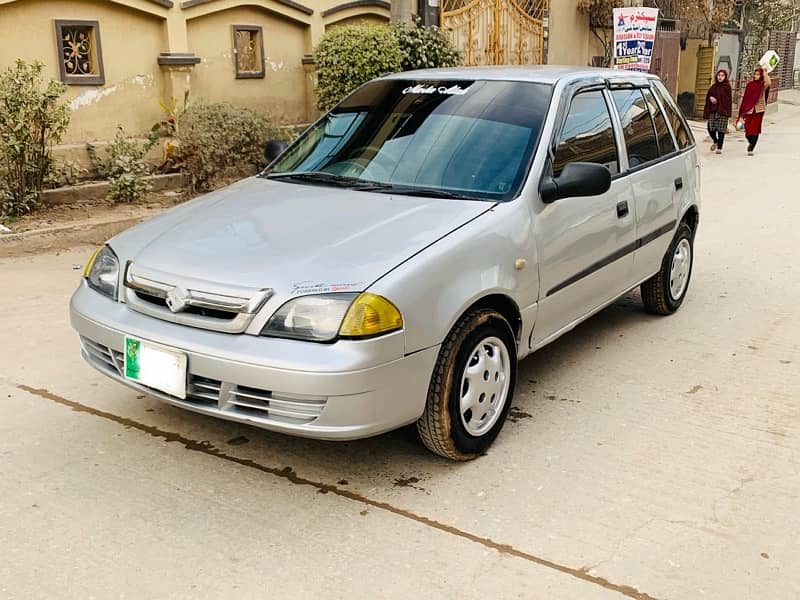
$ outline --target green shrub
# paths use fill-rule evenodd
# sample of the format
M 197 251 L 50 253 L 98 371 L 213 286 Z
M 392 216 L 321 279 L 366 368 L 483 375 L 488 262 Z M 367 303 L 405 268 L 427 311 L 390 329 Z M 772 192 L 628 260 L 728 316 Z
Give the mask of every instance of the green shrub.
M 317 80 L 318 107 L 324 111 L 329 109 L 357 87 L 370 80 L 388 73 L 400 71 L 402 63 L 402 52 L 397 38 L 388 26 L 352 25 L 333 29 L 325 34 L 314 51 Z
M 267 116 L 226 103 L 208 104 L 190 104 L 180 116 L 177 128 L 179 163 L 190 176 L 195 190 L 208 189 L 217 178 L 222 177 L 251 175 L 265 166 L 263 153 L 265 142 L 282 136 Z
M 127 136 L 122 127 L 118 127 L 114 140 L 107 148 L 105 157 L 101 158 L 93 145 L 87 143 L 86 147 L 94 168 L 98 175 L 109 180 L 108 198 L 116 202 L 133 202 L 144 196 L 151 186 L 149 179 L 150 170 L 145 160 L 145 156 L 155 143 L 155 137 L 143 141 Z
M 17 59 L 15 65 L 0 73 L 0 214 L 17 215 L 28 213 L 38 205 L 39 197 L 50 167 L 52 146 L 60 142 L 70 120 L 70 109 L 62 99 L 67 86 L 55 81 L 44 82 L 42 78 L 43 65 L 38 62 L 29 64 Z
M 323 111 L 328 110 L 360 85 L 388 73 L 429 68 L 453 67 L 460 63 L 460 55 L 442 30 L 434 27 L 421 27 L 419 23 L 412 25 L 353 25 L 334 29 L 325 34 L 314 52 L 316 66 L 318 106 Z
M 49 168 L 44 182 L 44 186 L 49 189 L 75 185 L 89 172 L 76 161 L 72 160 L 59 160 L 55 159 L 50 162 Z
M 403 55 L 401 67 L 403 71 L 422 69 L 452 67 L 457 66 L 460 62 L 460 55 L 447 36 L 442 30 L 436 27 L 423 27 L 418 24 L 412 25 L 400 24 L 392 26 L 392 30 L 398 41 Z

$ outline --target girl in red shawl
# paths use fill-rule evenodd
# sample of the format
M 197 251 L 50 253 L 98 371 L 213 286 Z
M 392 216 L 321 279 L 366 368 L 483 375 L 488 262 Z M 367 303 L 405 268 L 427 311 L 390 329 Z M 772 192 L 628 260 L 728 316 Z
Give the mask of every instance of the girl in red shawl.
M 746 86 L 739 108 L 739 117 L 744 118 L 745 126 L 745 134 L 749 144 L 747 149 L 748 155 L 752 156 L 760 135 L 768 96 L 771 85 L 771 80 L 763 68 L 759 66 L 755 70 L 754 77 Z
M 732 93 L 731 86 L 728 80 L 728 72 L 724 69 L 720 69 L 716 75 L 716 81 L 709 89 L 706 96 L 703 118 L 708 120 L 708 130 L 713 142 L 711 150 L 721 155 L 728 124 L 728 120 L 732 113 Z

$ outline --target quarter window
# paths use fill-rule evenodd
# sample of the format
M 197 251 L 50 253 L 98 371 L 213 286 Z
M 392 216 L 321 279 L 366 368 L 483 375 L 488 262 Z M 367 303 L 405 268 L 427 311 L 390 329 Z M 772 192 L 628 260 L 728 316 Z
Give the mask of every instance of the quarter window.
M 629 167 L 634 168 L 655 160 L 659 157 L 659 147 L 650 113 L 647 105 L 640 89 L 612 90 L 612 96 L 621 118 L 628 156 Z
M 643 92 L 648 105 L 654 122 L 661 156 L 668 155 L 675 151 L 675 146 L 666 121 L 651 91 L 646 88 Z
M 573 99 L 561 133 L 553 162 L 553 174 L 557 177 L 570 162 L 587 162 L 601 164 L 607 167 L 612 175 L 619 173 L 618 153 L 614 136 L 614 132 L 607 104 L 601 91 L 578 93 Z

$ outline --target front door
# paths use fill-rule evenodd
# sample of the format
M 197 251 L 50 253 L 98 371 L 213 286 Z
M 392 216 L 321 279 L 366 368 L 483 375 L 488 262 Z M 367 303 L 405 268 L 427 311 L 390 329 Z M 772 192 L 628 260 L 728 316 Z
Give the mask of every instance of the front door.
M 552 163 L 553 175 L 558 176 L 566 164 L 573 162 L 591 162 L 605 165 L 614 176 L 610 190 L 599 196 L 561 199 L 546 205 L 537 200 L 534 230 L 540 269 L 540 297 L 537 319 L 531 346 L 536 347 L 548 342 L 553 336 L 626 291 L 632 278 L 633 256 L 636 237 L 632 188 L 629 178 L 620 177 L 620 155 L 609 108 L 610 99 L 607 92 L 596 89 L 577 93 L 573 98 L 561 132 Z

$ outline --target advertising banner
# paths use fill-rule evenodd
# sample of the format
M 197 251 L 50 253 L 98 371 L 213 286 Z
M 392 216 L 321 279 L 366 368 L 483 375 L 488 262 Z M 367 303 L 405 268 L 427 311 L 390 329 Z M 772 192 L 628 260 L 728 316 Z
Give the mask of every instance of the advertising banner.
M 658 9 L 654 8 L 630 7 L 631 8 L 613 8 L 614 32 L 614 48 L 613 67 L 619 69 L 625 69 L 648 72 L 650 67 L 657 25 Z

